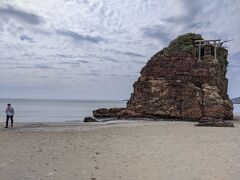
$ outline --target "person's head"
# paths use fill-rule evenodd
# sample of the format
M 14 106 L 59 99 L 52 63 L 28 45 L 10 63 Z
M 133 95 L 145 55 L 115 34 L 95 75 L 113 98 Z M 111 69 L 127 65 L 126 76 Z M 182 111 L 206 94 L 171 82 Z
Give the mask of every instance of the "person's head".
M 11 104 L 7 104 L 8 107 L 11 107 Z

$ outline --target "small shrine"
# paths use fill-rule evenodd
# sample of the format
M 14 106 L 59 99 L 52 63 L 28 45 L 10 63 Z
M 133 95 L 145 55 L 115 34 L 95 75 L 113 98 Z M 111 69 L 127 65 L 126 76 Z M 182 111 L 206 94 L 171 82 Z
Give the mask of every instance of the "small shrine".
M 210 56 L 214 53 L 212 53 L 213 51 L 212 50 L 212 46 L 210 45 L 205 45 L 203 48 L 203 55 L 206 56 Z
M 217 47 L 221 46 L 223 44 L 220 39 L 216 39 L 218 40 L 195 40 L 194 43 L 197 48 L 198 46 L 198 61 L 201 61 L 201 57 L 204 56 L 214 56 L 214 62 L 217 62 Z

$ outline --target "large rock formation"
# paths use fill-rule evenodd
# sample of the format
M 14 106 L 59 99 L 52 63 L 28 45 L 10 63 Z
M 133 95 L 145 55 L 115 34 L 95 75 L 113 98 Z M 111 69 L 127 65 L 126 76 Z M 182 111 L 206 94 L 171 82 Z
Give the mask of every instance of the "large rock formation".
M 212 45 L 207 45 L 210 50 L 210 54 L 206 55 L 206 52 L 201 52 L 206 49 L 202 48 L 200 53 L 201 57 L 201 61 L 198 61 L 198 49 L 193 42 L 196 40 L 202 40 L 201 35 L 191 33 L 180 36 L 171 42 L 168 47 L 155 54 L 147 63 L 145 67 L 141 70 L 141 75 L 137 81 L 133 84 L 134 90 L 127 104 L 127 109 L 116 109 L 112 108 L 108 109 L 101 109 L 94 111 L 94 117 L 128 117 L 132 115 L 135 117 L 146 117 L 169 118 L 173 118 L 187 120 L 198 120 L 202 118 L 233 119 L 233 106 L 227 94 L 228 81 L 226 77 L 227 67 L 227 59 L 228 51 L 224 48 L 220 46 L 216 48 L 217 54 L 217 62 L 214 58 Z
M 184 119 L 198 120 L 202 117 L 208 117 L 220 119 L 233 119 L 233 106 L 227 94 L 228 81 L 226 77 L 227 67 L 227 59 L 228 51 L 221 46 L 217 47 L 217 61 L 214 61 L 214 57 L 213 54 L 201 57 L 202 61 L 198 61 L 198 49 L 194 45 L 194 41 L 203 39 L 200 35 L 190 33 L 180 36 L 171 42 L 168 47 L 155 54 L 142 69 L 140 78 L 133 84 L 134 90 L 127 104 L 127 108 L 138 113 L 154 115 L 156 117 L 162 117 Z

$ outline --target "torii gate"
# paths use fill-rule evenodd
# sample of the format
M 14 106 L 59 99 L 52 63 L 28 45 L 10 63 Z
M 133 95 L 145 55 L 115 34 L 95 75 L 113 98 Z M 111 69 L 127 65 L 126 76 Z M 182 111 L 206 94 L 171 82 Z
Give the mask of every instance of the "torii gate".
M 207 45 L 211 45 L 214 46 L 214 61 L 217 62 L 217 46 L 220 46 L 224 43 L 219 39 L 215 40 L 195 40 L 194 42 L 196 47 L 197 45 L 199 49 L 198 56 L 198 60 L 200 63 L 201 59 L 201 48 Z

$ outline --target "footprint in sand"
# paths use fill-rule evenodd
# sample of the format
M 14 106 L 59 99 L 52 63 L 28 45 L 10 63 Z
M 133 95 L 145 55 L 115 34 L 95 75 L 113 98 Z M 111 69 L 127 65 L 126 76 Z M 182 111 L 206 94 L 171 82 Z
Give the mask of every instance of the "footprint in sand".
M 94 161 L 96 161 L 96 157 L 94 156 L 92 157 Z
M 55 172 L 48 172 L 47 176 L 52 176 L 54 173 Z
M 4 164 L 0 164 L 1 167 L 5 167 L 6 165 L 6 163 L 2 163 Z
M 50 176 L 54 175 L 54 173 L 58 170 L 56 169 L 52 170 L 54 171 L 48 172 L 48 174 L 46 175 Z

